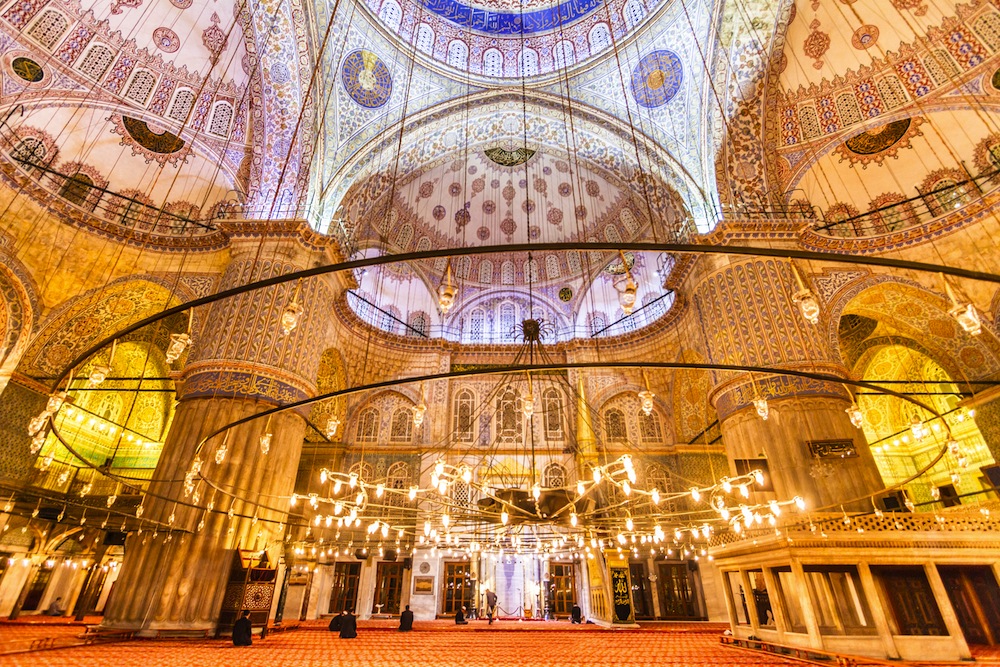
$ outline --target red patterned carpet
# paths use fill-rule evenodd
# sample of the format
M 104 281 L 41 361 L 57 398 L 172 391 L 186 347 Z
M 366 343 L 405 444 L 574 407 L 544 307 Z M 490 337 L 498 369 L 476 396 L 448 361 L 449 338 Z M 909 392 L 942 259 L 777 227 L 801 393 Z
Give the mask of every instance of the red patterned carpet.
M 362 628 L 356 640 L 342 640 L 327 632 L 302 630 L 272 636 L 247 648 L 237 648 L 224 641 L 138 641 L 0 656 L 0 664 L 30 667 L 110 666 L 117 667 L 257 667 L 271 665 L 286 667 L 412 667 L 426 665 L 437 667 L 578 667 L 592 665 L 623 667 L 685 667 L 701 665 L 719 667 L 753 665 L 802 664 L 720 647 L 717 632 L 670 632 L 644 631 L 614 633 L 590 631 L 586 626 L 563 631 L 518 629 L 514 632 L 501 628 L 490 630 L 483 623 L 444 631 L 416 631 L 409 634 Z

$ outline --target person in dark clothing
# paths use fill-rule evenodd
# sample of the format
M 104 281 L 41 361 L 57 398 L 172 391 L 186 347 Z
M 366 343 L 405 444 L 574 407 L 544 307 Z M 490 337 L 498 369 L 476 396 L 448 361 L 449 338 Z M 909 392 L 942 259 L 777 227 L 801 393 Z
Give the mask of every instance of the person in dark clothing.
M 465 619 L 465 615 L 466 607 L 462 606 L 456 613 L 455 617 L 455 621 L 456 625 L 467 625 L 468 621 Z
M 339 614 L 333 616 L 329 624 L 328 629 L 332 632 L 340 632 L 342 625 L 344 616 L 346 615 L 346 611 L 342 610 Z
M 357 638 L 357 620 L 355 615 L 348 609 L 343 616 L 340 631 L 340 638 Z
M 574 604 L 571 610 L 571 622 L 574 624 L 582 624 L 582 610 L 578 604 Z
M 490 589 L 486 589 L 485 597 L 486 599 L 487 614 L 489 625 L 492 625 L 494 618 L 494 614 L 496 614 L 497 601 L 498 599 L 496 593 L 491 591 Z
M 400 618 L 399 631 L 408 631 L 412 630 L 414 615 L 409 605 L 406 605 L 405 610 L 401 613 Z
M 252 625 L 249 616 L 250 612 L 244 610 L 240 618 L 235 622 L 232 633 L 232 639 L 235 646 L 252 646 Z

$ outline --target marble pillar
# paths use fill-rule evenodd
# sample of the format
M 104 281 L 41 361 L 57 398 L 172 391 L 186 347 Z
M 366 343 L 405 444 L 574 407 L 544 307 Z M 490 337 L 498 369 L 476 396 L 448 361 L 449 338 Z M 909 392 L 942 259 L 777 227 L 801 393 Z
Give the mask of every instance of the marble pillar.
M 861 430 L 853 426 L 846 411 L 852 401 L 845 387 L 837 381 L 823 381 L 773 373 L 715 372 L 711 399 L 716 409 L 732 475 L 738 474 L 737 461 L 765 458 L 774 492 L 758 495 L 756 500 L 787 500 L 801 495 L 812 509 L 845 504 L 845 509 L 871 509 L 868 501 L 847 502 L 885 488 Z M 832 349 L 827 328 L 836 326 L 821 318 L 818 324 L 808 324 L 791 298 L 798 288 L 788 260 L 765 258 L 725 258 L 711 271 L 703 274 L 695 289 L 694 299 L 704 332 L 710 360 L 714 363 L 763 367 L 821 373 L 844 379 L 849 375 Z M 762 420 L 753 403 L 755 398 L 767 398 L 768 418 Z
M 185 367 L 176 412 L 143 507 L 142 520 L 174 525 L 175 531 L 160 529 L 154 539 L 151 527 L 128 535 L 121 574 L 106 610 L 103 626 L 152 634 L 159 630 L 215 630 L 235 549 L 267 551 L 271 564 L 277 563 L 306 427 L 302 415 L 288 411 L 273 416 L 268 430 L 274 435 L 267 455 L 261 449 L 259 440 L 267 419 L 253 420 L 208 441 L 199 452 L 198 447 L 207 434 L 236 420 L 316 393 L 314 384 L 326 328 L 332 292 L 324 278 L 313 278 L 298 285 L 294 282 L 244 294 L 216 303 L 195 315 L 204 325 L 195 328 L 193 346 Z M 275 240 L 246 235 L 233 242 L 232 259 L 222 279 L 221 290 L 298 270 L 317 260 L 316 251 L 290 238 Z M 297 328 L 287 335 L 280 330 L 280 316 L 294 295 L 304 308 Z M 184 479 L 196 456 L 201 459 L 204 481 L 198 481 L 192 494 L 185 489 Z M 227 452 L 221 463 L 216 461 L 216 450 L 224 441 Z

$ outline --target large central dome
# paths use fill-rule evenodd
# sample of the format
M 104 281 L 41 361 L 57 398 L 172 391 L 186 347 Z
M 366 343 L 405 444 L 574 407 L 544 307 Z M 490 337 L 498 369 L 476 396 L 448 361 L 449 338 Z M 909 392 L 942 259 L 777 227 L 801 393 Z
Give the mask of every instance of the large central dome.
M 365 0 L 368 6 L 388 29 L 421 52 L 454 69 L 492 79 L 534 77 L 573 66 L 610 49 L 638 27 L 658 4 L 658 0 L 564 0 L 558 3 L 547 0 L 479 0 L 472 2 L 461 0 Z

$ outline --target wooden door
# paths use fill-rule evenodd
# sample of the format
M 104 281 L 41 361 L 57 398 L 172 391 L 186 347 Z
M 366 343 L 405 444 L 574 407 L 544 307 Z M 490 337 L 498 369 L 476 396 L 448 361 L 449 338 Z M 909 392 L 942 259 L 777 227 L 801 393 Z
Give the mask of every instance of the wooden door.
M 470 566 L 468 562 L 460 562 L 456 563 L 446 563 L 445 568 L 443 604 L 442 614 L 452 616 L 464 605 L 468 612 L 471 612 L 474 583 L 471 578 Z
M 403 563 L 389 562 L 380 562 L 377 567 L 375 592 L 372 612 L 384 614 L 398 614 L 400 610 L 400 604 L 402 592 L 403 572 Z
M 38 611 L 39 605 L 50 580 L 52 575 L 52 568 L 45 565 L 39 568 L 30 584 L 29 589 L 22 606 L 22 611 Z
M 966 640 L 970 644 L 991 645 L 1000 644 L 1000 590 L 989 566 L 939 566 L 939 571 Z
M 334 568 L 334 575 L 330 601 L 329 612 L 334 613 L 349 609 L 356 610 L 361 567 L 361 563 L 337 562 Z
M 917 567 L 884 567 L 877 570 L 887 600 L 895 622 L 898 634 L 943 636 L 948 634 L 932 591 L 923 568 Z
M 636 619 L 654 619 L 655 613 L 652 601 L 652 594 L 651 585 L 648 578 L 647 568 L 645 563 L 630 563 L 630 571 L 632 590 L 633 606 Z
M 551 564 L 550 583 L 550 613 L 559 616 L 569 616 L 575 603 L 575 568 L 573 564 Z
M 659 578 L 658 576 L 662 616 L 666 619 L 698 619 L 696 594 L 692 583 L 688 565 L 683 562 L 679 563 L 659 563 Z

